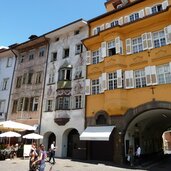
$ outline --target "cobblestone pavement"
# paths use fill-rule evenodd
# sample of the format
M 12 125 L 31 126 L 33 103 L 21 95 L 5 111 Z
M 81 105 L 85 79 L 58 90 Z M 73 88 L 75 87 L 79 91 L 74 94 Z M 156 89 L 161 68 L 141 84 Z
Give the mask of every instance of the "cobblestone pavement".
M 49 170 L 52 165 L 52 170 L 50 171 L 98 171 L 126 171 L 135 170 L 133 169 L 128 169 L 111 166 L 109 166 L 102 164 L 94 164 L 81 162 L 69 160 L 70 159 L 56 159 L 56 164 L 54 165 L 49 164 L 51 163 L 46 162 L 46 167 L 45 171 L 49 171 Z M 17 158 L 10 160 L 8 160 L 0 161 L 0 171 L 28 171 L 29 160 L 28 159 L 24 159 Z M 140 170 L 136 169 L 136 171 L 146 171 L 144 170 Z

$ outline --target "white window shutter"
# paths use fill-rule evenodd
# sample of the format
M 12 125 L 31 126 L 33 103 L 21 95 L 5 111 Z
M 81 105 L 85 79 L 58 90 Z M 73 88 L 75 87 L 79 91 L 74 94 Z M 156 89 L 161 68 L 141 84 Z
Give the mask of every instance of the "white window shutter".
M 125 16 L 124 19 L 124 23 L 128 23 L 129 21 L 129 16 Z
M 162 9 L 165 10 L 167 8 L 168 4 L 168 0 L 165 0 L 162 4 Z
M 123 17 L 120 17 L 118 20 L 119 25 L 123 25 Z
M 106 42 L 102 42 L 101 45 L 101 54 L 103 58 L 106 57 L 107 53 L 106 48 Z
M 102 73 L 102 87 L 103 91 L 107 90 L 107 73 Z
M 146 67 L 145 68 L 146 82 L 147 87 L 148 86 L 152 85 L 151 76 L 151 68 L 152 67 L 148 66 Z
M 102 55 L 102 48 L 99 48 L 99 62 L 101 62 L 105 59 L 104 58 Z
M 90 85 L 91 87 L 90 80 L 90 79 L 86 79 L 85 82 L 85 95 L 90 95 L 91 88 Z
M 100 27 L 100 31 L 104 30 L 105 27 L 103 23 Z
M 111 27 L 110 23 L 106 23 L 106 29 L 107 29 Z
M 123 54 L 123 42 L 124 41 L 120 40 L 120 54 Z
M 171 72 L 171 62 L 169 63 L 170 69 L 170 74 Z
M 118 70 L 117 71 L 117 88 L 122 88 L 123 84 L 122 86 L 122 70 L 120 69 Z
M 126 40 L 126 54 L 131 54 L 132 52 L 131 38 L 127 39 Z
M 143 33 L 145 34 L 142 34 L 141 38 L 142 37 L 143 46 L 143 50 L 147 50 L 148 49 L 147 38 L 147 33 Z
M 146 16 L 152 14 L 152 12 L 151 7 L 146 7 L 145 10 Z
M 168 26 L 164 28 L 164 29 L 166 40 L 166 44 L 170 44 L 171 42 L 171 25 Z
M 97 33 L 97 29 L 95 28 L 94 27 L 92 35 L 96 35 Z
M 125 88 L 128 89 L 129 89 L 130 86 L 129 81 L 129 71 L 125 71 Z
M 139 17 L 142 18 L 145 16 L 144 11 L 144 9 L 143 9 L 139 11 Z
M 151 77 L 152 85 L 156 85 L 157 83 L 157 77 L 156 70 L 156 66 L 151 66 Z
M 87 51 L 86 54 L 86 64 L 89 65 L 91 64 L 91 51 Z
M 130 88 L 134 88 L 134 73 L 132 69 L 131 71 L 129 71 L 130 84 Z
M 102 76 L 100 76 L 99 79 L 99 92 L 102 93 L 104 92 L 102 85 Z
M 153 33 L 149 32 L 147 34 L 147 39 L 148 49 L 152 49 L 153 47 L 153 41 L 152 34 Z
M 120 37 L 116 37 L 115 40 L 116 52 L 116 54 L 119 54 L 120 52 Z

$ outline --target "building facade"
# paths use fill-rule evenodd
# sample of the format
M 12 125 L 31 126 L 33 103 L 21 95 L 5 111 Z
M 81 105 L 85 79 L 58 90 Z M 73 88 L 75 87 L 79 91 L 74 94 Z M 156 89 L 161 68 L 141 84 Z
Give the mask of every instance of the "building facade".
M 47 149 L 48 149 L 53 141 L 55 141 L 58 148 L 56 156 L 61 157 L 85 158 L 84 142 L 80 142 L 79 136 L 83 131 L 85 127 L 85 93 L 86 63 L 85 59 L 86 51 L 85 47 L 82 44 L 81 40 L 88 36 L 88 31 L 87 22 L 82 19 L 80 19 L 57 29 L 46 34 L 45 33 L 45 37 L 49 39 L 50 43 L 48 57 L 48 61 L 47 68 L 45 89 L 43 105 L 43 110 L 41 124 L 41 134 L 44 135 L 44 143 Z
M 90 32 L 89 38 L 82 40 L 87 49 L 87 58 L 86 101 L 86 123 L 87 129 L 84 131 L 86 135 L 82 134 L 80 138 L 88 143 L 88 155 L 89 159 L 100 160 L 109 160 L 118 163 L 124 163 L 128 154 L 128 150 L 131 146 L 135 152 L 137 144 L 142 147 L 142 156 L 154 155 L 162 151 L 162 133 L 171 127 L 171 101 L 170 96 L 171 86 L 171 52 L 170 48 L 171 40 L 171 21 L 169 17 L 171 13 L 170 0 L 140 0 L 132 1 L 108 0 L 105 4 L 107 12 L 106 13 L 88 21 Z M 93 128 L 99 129 L 99 136 L 90 137 L 93 133 Z M 107 138 L 102 137 L 102 133 L 107 130 L 109 134 Z
M 23 123 L 31 125 L 39 126 L 40 125 L 40 121 L 42 109 L 42 101 L 44 89 L 44 84 L 46 68 L 47 56 L 48 46 L 48 42 L 47 40 L 44 36 L 38 37 L 34 35 L 32 36 L 31 36 L 29 41 L 19 44 L 13 47 L 13 50 L 17 55 L 16 67 L 15 67 L 13 84 L 12 91 L 10 98 L 10 103 L 8 115 L 8 120 L 12 120 Z
M 15 54 L 8 48 L 2 48 L 4 49 L 0 49 L 0 121 L 4 121 L 7 117 L 10 96 L 12 84 L 13 79 L 13 75 L 15 63 L 16 57 L 15 59 Z

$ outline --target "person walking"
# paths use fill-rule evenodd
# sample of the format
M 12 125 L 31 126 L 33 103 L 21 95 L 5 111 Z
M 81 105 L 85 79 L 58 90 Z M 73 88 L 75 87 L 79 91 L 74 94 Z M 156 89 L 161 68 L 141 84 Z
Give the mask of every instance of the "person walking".
M 128 152 L 128 154 L 127 159 L 130 164 L 130 166 L 133 166 L 134 165 L 134 161 L 133 148 L 134 147 L 130 146 Z
M 135 154 L 138 161 L 139 166 L 141 163 L 141 147 L 139 146 L 137 146 L 136 153 Z
M 29 171 L 36 171 L 36 168 L 34 164 L 33 166 L 34 161 L 36 161 L 38 157 L 38 153 L 36 147 L 36 143 L 33 142 L 32 145 L 29 155 L 30 159 L 29 160 Z
M 44 171 L 45 169 L 46 164 L 45 166 L 45 160 L 47 156 L 47 154 L 45 150 L 45 148 L 43 144 L 40 144 L 39 148 L 40 152 L 39 150 L 39 156 L 37 160 L 33 162 L 32 166 L 33 164 L 33 166 L 38 164 L 39 166 L 39 171 Z
M 53 141 L 52 145 L 51 143 L 50 152 L 49 161 L 48 162 L 52 161 L 51 160 L 52 158 L 53 162 L 52 164 L 55 164 L 55 149 L 56 151 L 55 141 Z

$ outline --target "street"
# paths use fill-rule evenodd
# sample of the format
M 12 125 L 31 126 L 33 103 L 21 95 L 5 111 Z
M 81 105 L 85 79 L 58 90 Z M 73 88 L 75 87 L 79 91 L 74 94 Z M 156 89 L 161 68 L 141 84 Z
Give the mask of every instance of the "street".
M 99 163 L 87 163 L 86 161 L 84 162 L 73 161 L 69 159 L 56 159 L 56 163 L 55 165 L 49 164 L 51 163 L 46 162 L 46 167 L 45 171 L 49 171 L 49 170 L 52 166 L 52 170 L 50 171 L 98 171 L 129 171 L 133 170 L 140 171 L 170 171 L 171 169 L 171 157 L 168 157 L 158 163 L 152 164 L 149 166 L 145 168 L 142 167 L 141 169 L 137 167 L 138 168 L 124 168 L 113 166 L 103 164 Z M 28 171 L 29 159 L 16 158 L 14 159 L 8 160 L 4 160 L 0 161 L 0 167 L 1 165 L 0 171 Z

